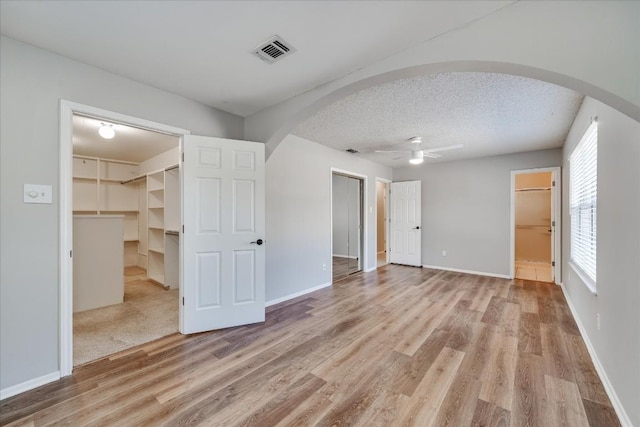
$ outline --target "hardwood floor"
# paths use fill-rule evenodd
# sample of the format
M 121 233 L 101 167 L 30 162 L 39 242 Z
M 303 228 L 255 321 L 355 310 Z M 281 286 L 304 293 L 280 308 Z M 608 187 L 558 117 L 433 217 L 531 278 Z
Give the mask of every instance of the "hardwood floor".
M 0 425 L 137 425 L 352 426 L 481 426 L 615 426 L 619 424 L 559 287 L 547 283 L 500 279 L 387 264 L 374 272 L 354 275 L 330 287 L 268 308 L 265 323 L 188 336 L 174 335 L 77 368 L 72 376 L 1 402 Z

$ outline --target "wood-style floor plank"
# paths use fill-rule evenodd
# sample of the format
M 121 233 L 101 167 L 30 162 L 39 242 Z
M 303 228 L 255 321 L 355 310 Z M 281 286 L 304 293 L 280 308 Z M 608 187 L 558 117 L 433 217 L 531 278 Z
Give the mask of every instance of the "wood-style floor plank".
M 189 336 L 173 335 L 76 368 L 72 376 L 0 402 L 0 424 L 16 426 L 85 425 L 136 425 L 347 426 L 517 426 L 566 425 L 615 426 L 619 423 L 559 287 L 534 281 L 500 279 L 429 269 L 387 265 L 373 272 L 351 275 L 328 288 L 267 308 L 266 322 Z

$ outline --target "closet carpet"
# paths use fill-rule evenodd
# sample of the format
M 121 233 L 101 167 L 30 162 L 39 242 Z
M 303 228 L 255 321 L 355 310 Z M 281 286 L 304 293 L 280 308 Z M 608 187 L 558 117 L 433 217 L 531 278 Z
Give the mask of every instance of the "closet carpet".
M 125 286 L 124 303 L 75 313 L 73 323 L 73 351 L 74 367 L 135 346 L 178 332 L 178 290 L 165 290 L 147 279 L 145 270 L 137 267 L 125 268 Z

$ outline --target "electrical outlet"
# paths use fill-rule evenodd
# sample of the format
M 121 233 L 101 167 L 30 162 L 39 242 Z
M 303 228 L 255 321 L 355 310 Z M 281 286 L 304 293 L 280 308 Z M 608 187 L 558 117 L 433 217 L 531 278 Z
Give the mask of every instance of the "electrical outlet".
M 322 270 L 325 271 L 326 271 L 327 267 L 327 266 L 326 264 L 322 264 Z
M 597 321 L 597 330 L 601 330 L 601 322 L 600 313 L 597 313 L 596 319 Z
M 447 256 L 447 252 L 446 250 L 442 250 L 442 256 L 445 257 Z

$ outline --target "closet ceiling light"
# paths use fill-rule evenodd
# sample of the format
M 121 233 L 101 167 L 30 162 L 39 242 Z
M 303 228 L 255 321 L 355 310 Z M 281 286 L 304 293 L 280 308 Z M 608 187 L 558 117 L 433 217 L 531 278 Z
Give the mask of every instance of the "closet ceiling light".
M 113 128 L 113 125 L 103 123 L 101 127 L 99 128 L 98 132 L 101 137 L 105 139 L 110 139 L 114 138 L 115 134 L 115 132 Z
M 424 154 L 422 150 L 412 150 L 411 153 L 411 157 L 409 161 L 412 164 L 419 164 L 423 162 L 424 158 Z

